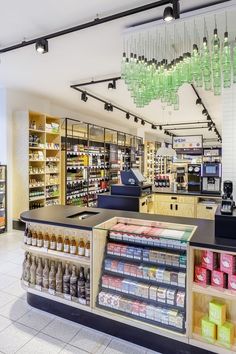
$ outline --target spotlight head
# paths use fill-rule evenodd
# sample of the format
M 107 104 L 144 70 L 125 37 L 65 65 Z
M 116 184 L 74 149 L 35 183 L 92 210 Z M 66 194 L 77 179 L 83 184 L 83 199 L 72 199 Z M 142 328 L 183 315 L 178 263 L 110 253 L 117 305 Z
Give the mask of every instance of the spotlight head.
M 171 22 L 174 18 L 173 8 L 169 6 L 165 8 L 163 15 L 163 20 L 166 22 Z
M 209 126 L 208 131 L 211 131 L 212 130 L 212 126 Z
M 104 105 L 104 110 L 110 111 L 109 110 L 109 105 L 106 101 Z
M 196 103 L 197 106 L 201 105 L 202 103 L 201 99 L 199 98 L 197 98 Z
M 160 124 L 159 129 L 161 131 L 163 129 L 161 125 Z
M 126 115 L 126 119 L 130 119 L 130 115 L 127 111 Z
M 157 129 L 156 125 L 152 124 L 151 127 L 151 128 L 155 130 L 156 129 Z
M 137 124 L 138 120 L 138 119 L 135 115 L 134 119 L 134 123 L 135 121 Z
M 207 116 L 208 114 L 207 110 L 205 109 L 203 109 L 202 112 L 203 115 Z
M 112 82 L 109 82 L 108 85 L 108 89 L 116 89 L 116 80 L 112 80 Z
M 108 111 L 114 112 L 113 111 L 113 105 L 112 104 L 108 104 Z
M 42 38 L 40 39 L 37 41 L 36 40 L 35 48 L 38 53 L 43 54 L 47 53 L 49 49 L 48 48 L 48 43 L 47 39 Z
M 86 93 L 84 90 L 81 94 L 81 100 L 85 102 L 87 102 L 88 98 Z
M 209 114 L 208 114 L 206 119 L 209 121 L 211 120 L 211 118 Z
M 141 123 L 144 127 L 145 123 L 145 122 L 142 118 Z

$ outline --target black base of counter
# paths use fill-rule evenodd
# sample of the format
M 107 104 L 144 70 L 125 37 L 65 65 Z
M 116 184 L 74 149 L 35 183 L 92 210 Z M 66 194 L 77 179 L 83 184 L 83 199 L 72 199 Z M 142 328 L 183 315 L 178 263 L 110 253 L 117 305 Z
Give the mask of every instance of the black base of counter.
M 75 322 L 94 329 L 136 344 L 161 353 L 164 354 L 213 354 L 213 353 L 194 346 L 193 346 L 159 335 L 122 323 L 85 311 L 54 301 L 29 293 L 27 293 L 27 300 L 28 304 L 36 308 Z

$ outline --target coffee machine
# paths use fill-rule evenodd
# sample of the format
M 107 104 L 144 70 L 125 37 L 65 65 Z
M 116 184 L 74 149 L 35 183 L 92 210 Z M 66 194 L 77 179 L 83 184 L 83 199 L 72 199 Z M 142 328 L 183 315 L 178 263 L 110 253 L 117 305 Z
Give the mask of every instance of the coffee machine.
M 188 167 L 188 191 L 191 192 L 200 192 L 201 190 L 201 165 L 199 164 L 189 164 Z
M 221 164 L 219 163 L 204 163 L 202 166 L 202 193 L 211 194 L 220 194 L 221 190 Z
M 185 167 L 183 166 L 179 167 L 177 167 L 176 170 L 176 176 L 177 190 L 182 191 L 186 191 L 186 184 L 187 184 L 185 180 Z
M 231 215 L 233 214 L 233 210 L 235 206 L 235 204 L 233 200 L 233 194 L 232 196 L 233 189 L 233 185 L 232 181 L 226 180 L 223 184 L 223 192 L 221 206 L 221 214 L 227 215 Z

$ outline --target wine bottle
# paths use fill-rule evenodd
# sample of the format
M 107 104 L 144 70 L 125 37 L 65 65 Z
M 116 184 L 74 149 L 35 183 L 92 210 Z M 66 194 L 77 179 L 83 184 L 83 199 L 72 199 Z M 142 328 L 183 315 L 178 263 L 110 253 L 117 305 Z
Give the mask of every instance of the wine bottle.
M 80 303 L 82 304 L 86 304 L 85 291 L 85 282 L 86 280 L 84 274 L 84 268 L 82 267 L 80 267 L 78 282 L 78 298 Z
M 85 291 L 86 305 L 88 305 L 89 307 L 90 303 L 90 269 L 88 269 L 86 278 L 85 287 Z
M 36 265 L 35 256 L 32 256 L 32 261 L 30 269 L 30 284 L 35 285 L 36 283 Z
M 47 231 L 44 236 L 43 245 L 43 247 L 48 249 L 49 247 L 49 235 Z
M 28 231 L 28 225 L 25 229 L 24 234 L 24 244 L 27 244 L 27 239 L 28 233 L 29 229 Z
M 70 253 L 70 241 L 68 237 L 66 235 L 64 242 L 64 252 L 66 253 Z
M 70 264 L 66 263 L 65 274 L 64 272 L 63 279 L 63 293 L 66 294 L 70 294 L 70 276 L 69 265 Z
M 37 241 L 37 247 L 43 247 L 43 235 L 41 231 L 39 231 Z
M 78 251 L 78 255 L 80 256 L 84 256 L 85 254 L 85 245 L 83 239 L 81 238 L 79 242 Z
M 31 259 L 29 252 L 26 257 L 27 258 L 26 261 L 24 269 L 24 275 L 23 277 L 24 281 L 29 282 L 30 278 L 30 274 L 31 260 Z
M 43 273 L 42 260 L 40 257 L 38 260 L 38 263 L 36 271 L 36 284 L 37 286 L 42 287 L 43 283 Z
M 63 250 L 63 241 L 61 236 L 59 235 L 57 239 L 57 248 L 56 246 L 57 251 L 58 251 L 62 252 Z
M 85 257 L 90 257 L 90 243 L 89 239 L 86 243 L 85 248 Z
M 32 236 L 32 246 L 37 246 L 37 235 L 36 231 L 33 231 Z
M 70 253 L 75 255 L 76 253 L 76 242 L 74 238 L 72 238 L 70 245 Z
M 58 267 L 56 275 L 56 292 L 61 293 L 62 293 L 63 285 L 62 286 L 63 280 L 62 269 L 62 265 L 61 261 L 58 265 Z
M 56 250 L 56 238 L 54 233 L 53 232 L 51 237 L 50 244 L 50 249 L 52 250 Z
M 56 288 L 56 278 L 55 263 L 56 262 L 52 261 L 51 264 L 49 275 L 49 289 L 54 290 L 55 292 Z
M 45 259 L 45 262 L 43 270 L 43 288 L 48 289 L 49 287 L 49 270 L 48 259 Z
M 77 282 L 78 278 L 76 272 L 77 274 L 76 270 L 76 266 L 74 264 L 72 267 L 72 274 L 70 278 L 70 295 L 74 297 L 78 296 L 77 295 Z
M 30 229 L 29 228 L 27 235 L 27 245 L 32 245 L 32 234 Z

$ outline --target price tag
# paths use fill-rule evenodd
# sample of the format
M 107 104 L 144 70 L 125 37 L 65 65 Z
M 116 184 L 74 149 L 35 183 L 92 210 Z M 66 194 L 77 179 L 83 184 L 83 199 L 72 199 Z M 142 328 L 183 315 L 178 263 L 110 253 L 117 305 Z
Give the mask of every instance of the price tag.
M 42 291 L 42 287 L 39 285 L 35 285 L 35 289 L 39 291 Z
M 49 289 L 48 292 L 50 295 L 55 295 L 55 290 L 53 289 Z
M 71 301 L 72 299 L 70 294 L 64 294 L 64 299 Z

